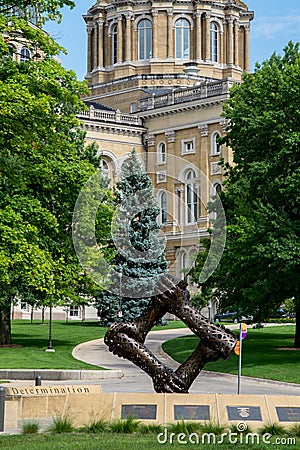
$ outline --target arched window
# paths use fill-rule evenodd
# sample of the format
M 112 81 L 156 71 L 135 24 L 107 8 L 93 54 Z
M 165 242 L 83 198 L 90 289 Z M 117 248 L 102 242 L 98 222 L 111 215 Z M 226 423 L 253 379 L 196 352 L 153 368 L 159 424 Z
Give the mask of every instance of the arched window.
M 165 223 L 167 219 L 167 197 L 166 192 L 161 192 L 159 195 L 158 202 L 160 210 L 160 212 L 158 218 L 158 223 L 161 225 Z
M 219 141 L 220 137 L 221 137 L 219 132 L 216 132 L 212 134 L 211 141 L 211 154 L 214 155 L 220 155 L 221 153 L 221 145 Z
M 163 164 L 166 163 L 166 144 L 163 142 L 162 142 L 158 144 L 157 155 L 157 161 L 159 164 Z
M 219 57 L 218 54 L 218 31 L 219 31 L 217 23 L 213 22 L 211 22 L 210 25 L 210 60 L 214 62 L 218 62 Z
M 108 162 L 104 159 L 101 158 L 100 162 L 100 166 L 102 174 L 107 177 L 110 178 L 110 170 Z
M 141 60 L 147 60 L 151 58 L 152 54 L 152 25 L 150 20 L 146 19 L 139 21 L 138 28 L 138 43 L 139 47 L 138 54 L 138 59 Z
M 112 26 L 112 64 L 116 64 L 118 60 L 118 25 L 116 24 Z
M 190 59 L 190 25 L 188 21 L 188 20 L 181 18 L 176 21 L 175 26 L 176 51 L 176 58 L 181 59 Z
M 21 50 L 20 59 L 20 63 L 25 62 L 30 60 L 30 54 L 29 50 L 25 47 L 24 46 Z
M 185 188 L 186 210 L 186 224 L 192 224 L 197 223 L 199 212 L 199 205 L 196 181 L 196 175 L 194 170 L 190 169 L 186 172 L 185 179 Z
M 220 194 L 220 193 L 222 190 L 222 185 L 219 183 L 215 183 L 213 187 L 214 191 L 214 195 L 216 195 Z

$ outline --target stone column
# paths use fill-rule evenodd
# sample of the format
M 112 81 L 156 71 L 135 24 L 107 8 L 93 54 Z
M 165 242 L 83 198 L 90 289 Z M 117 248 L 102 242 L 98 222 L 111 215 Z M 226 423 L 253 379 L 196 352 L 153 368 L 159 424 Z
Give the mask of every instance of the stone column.
M 94 21 L 93 34 L 93 69 L 97 68 L 98 66 L 98 21 L 96 21 L 95 23 Z
M 104 20 L 102 19 L 100 19 L 98 23 L 98 65 L 99 67 L 103 67 L 104 65 L 104 51 L 103 32 L 103 28 Z
M 87 71 L 89 74 L 92 70 L 92 28 L 89 24 L 87 27 L 88 42 L 87 45 Z
M 250 71 L 250 42 L 249 44 L 250 38 L 250 24 L 246 24 L 244 27 L 244 47 L 245 57 L 244 70 L 248 72 Z
M 117 61 L 118 63 L 122 63 L 123 61 L 123 32 L 122 19 L 122 15 L 119 15 L 118 18 L 118 44 L 117 57 Z
M 137 28 L 134 24 L 132 32 L 132 55 L 133 53 L 132 59 L 133 61 L 137 61 L 138 59 L 138 33 Z
M 222 64 L 224 63 L 224 31 L 222 30 L 220 30 L 219 35 L 220 36 L 219 43 L 219 50 L 220 54 L 219 59 L 219 63 Z
M 158 57 L 157 51 L 158 37 L 158 26 L 157 22 L 158 18 L 158 11 L 157 9 L 153 9 L 152 11 L 153 23 L 153 27 L 152 46 L 152 59 L 157 59 Z
M 108 26 L 107 22 L 105 22 L 103 28 L 103 66 L 105 67 L 109 65 L 108 56 L 108 47 L 109 43 L 108 34 Z
M 227 63 L 230 65 L 234 64 L 233 63 L 233 20 L 234 19 L 230 18 L 227 20 L 228 34 L 228 48 Z
M 202 38 L 201 19 L 201 12 L 197 11 L 195 15 L 196 19 L 195 39 L 195 55 L 196 61 L 200 61 L 202 58 Z
M 134 48 L 135 36 L 136 36 L 134 28 L 134 20 L 135 18 L 133 14 L 131 16 L 131 38 L 130 36 L 131 42 L 131 61 L 135 60 L 135 52 Z
M 126 16 L 126 32 L 125 51 L 125 60 L 126 62 L 130 61 L 132 57 L 131 54 L 131 13 L 126 13 L 125 18 Z
M 222 38 L 222 44 L 223 58 L 222 62 L 224 65 L 227 64 L 227 47 L 228 49 L 227 40 L 228 31 L 227 28 L 227 21 L 224 19 L 222 22 L 223 28 L 222 26 L 223 31 Z
M 236 20 L 234 23 L 234 64 L 235 66 L 239 66 L 239 22 Z
M 173 9 L 167 9 L 167 57 L 168 59 L 172 59 L 174 58 L 174 54 L 173 35 L 173 24 L 172 26 L 173 18 Z
M 205 13 L 205 61 L 210 61 L 210 17 L 211 17 L 210 13 Z

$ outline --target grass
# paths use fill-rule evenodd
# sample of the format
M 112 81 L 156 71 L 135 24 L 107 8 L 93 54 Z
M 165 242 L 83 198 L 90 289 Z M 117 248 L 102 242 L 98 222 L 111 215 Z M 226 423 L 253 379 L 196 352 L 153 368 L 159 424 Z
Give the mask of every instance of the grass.
M 73 358 L 72 353 L 74 347 L 80 343 L 91 340 L 101 338 L 104 336 L 106 329 L 101 327 L 95 322 L 72 322 L 54 321 L 52 332 L 54 353 L 44 351 L 48 347 L 49 331 L 49 324 L 42 325 L 40 322 L 36 321 L 32 324 L 26 320 L 14 320 L 12 323 L 12 342 L 23 347 L 1 348 L 1 369 L 64 369 L 68 370 L 73 369 L 100 369 L 99 367 L 84 363 Z
M 243 342 L 242 367 L 242 375 L 286 382 L 291 382 L 300 384 L 300 371 L 296 368 L 300 368 L 300 351 L 294 350 L 279 350 L 282 348 L 292 348 L 294 339 L 295 325 L 285 325 L 278 327 L 271 327 L 259 329 L 248 329 L 247 337 Z M 175 338 L 163 344 L 163 350 L 180 363 L 187 359 L 199 342 L 198 338 L 191 336 Z M 227 361 L 221 360 L 211 363 L 205 364 L 205 370 L 234 374 L 238 374 L 238 358 L 235 354 Z
M 49 432 L 56 433 L 69 433 L 73 432 L 75 428 L 74 427 L 71 420 L 67 417 L 56 417 L 58 418 L 53 418 L 53 423 L 49 428 Z
M 133 434 L 124 434 L 104 433 L 100 435 L 75 432 L 67 435 L 61 434 L 18 435 L 6 436 L 0 437 L 0 449 L 11 450 L 88 450 L 106 450 L 109 448 L 116 450 L 138 450 L 145 449 L 158 450 L 163 448 L 167 449 L 198 448 L 202 450 L 210 450 L 219 446 L 208 444 L 188 444 L 184 445 L 177 441 L 179 435 L 174 436 L 171 444 L 170 441 L 170 432 L 168 435 L 168 442 L 165 444 L 158 443 L 156 433 L 150 434 L 143 434 L 140 432 Z M 264 444 L 261 439 L 259 445 L 249 443 L 246 445 L 237 443 L 233 445 L 226 441 L 219 447 L 229 450 L 242 450 L 246 448 L 249 450 L 266 450 L 272 447 L 277 450 L 292 449 L 299 448 L 300 443 L 299 438 L 294 445 L 286 445 L 287 436 L 279 439 L 285 439 L 285 444 L 276 443 L 276 446 L 272 445 L 274 438 L 272 439 L 271 444 Z
M 276 423 L 272 424 L 266 424 L 260 429 L 259 430 L 260 434 L 270 434 L 273 436 L 282 436 L 286 434 L 287 432 L 286 428 L 280 424 Z
M 1 369 L 63 369 L 67 370 L 82 369 L 101 369 L 100 367 L 88 364 L 73 358 L 72 353 L 74 347 L 83 342 L 103 338 L 106 331 L 106 327 L 100 327 L 97 322 L 89 322 L 74 321 L 70 322 L 58 321 L 53 321 L 53 343 L 54 353 L 44 351 L 48 347 L 49 333 L 49 324 L 47 321 L 44 326 L 39 321 L 35 321 L 31 324 L 29 320 L 14 320 L 12 323 L 12 336 L 13 344 L 17 345 L 22 347 L 1 348 Z M 164 329 L 181 328 L 185 325 L 179 321 L 174 321 L 165 326 L 160 326 L 153 328 L 157 330 Z
M 31 434 L 38 433 L 40 427 L 39 423 L 35 420 L 29 420 L 25 422 L 24 423 L 22 427 L 22 433 L 25 434 Z
M 106 421 L 102 419 L 100 419 L 91 422 L 84 426 L 80 431 L 88 433 L 102 433 L 106 431 L 108 431 L 108 425 Z
M 139 428 L 140 422 L 140 421 L 135 420 L 134 417 L 128 417 L 127 419 L 123 420 L 116 420 L 111 423 L 110 427 L 112 432 L 114 433 L 131 434 L 137 432 Z

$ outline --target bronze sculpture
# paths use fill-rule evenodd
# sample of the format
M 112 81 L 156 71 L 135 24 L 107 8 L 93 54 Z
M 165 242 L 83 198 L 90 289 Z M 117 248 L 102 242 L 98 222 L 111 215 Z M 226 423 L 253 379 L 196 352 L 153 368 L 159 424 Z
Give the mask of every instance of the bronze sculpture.
M 155 391 L 159 393 L 187 393 L 191 385 L 206 363 L 210 361 L 215 361 L 221 358 L 227 359 L 233 351 L 237 340 L 235 334 L 228 330 L 209 321 L 196 309 L 190 304 L 190 295 L 187 289 L 187 283 L 170 275 L 166 275 L 160 279 L 155 289 L 150 306 L 139 318 L 130 323 L 112 324 L 106 333 L 104 340 L 110 351 L 119 356 L 126 358 L 142 369 L 152 378 Z M 156 356 L 151 353 L 144 344 L 147 334 L 158 320 L 164 316 L 168 311 L 183 321 L 200 340 L 199 344 L 192 354 L 175 371 L 161 363 Z

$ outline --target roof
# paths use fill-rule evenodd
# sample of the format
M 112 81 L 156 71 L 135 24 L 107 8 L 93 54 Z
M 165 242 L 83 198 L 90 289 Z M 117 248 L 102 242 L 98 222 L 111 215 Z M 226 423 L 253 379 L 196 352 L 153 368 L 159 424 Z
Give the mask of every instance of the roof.
M 84 100 L 84 103 L 89 107 L 93 106 L 94 108 L 98 110 L 114 111 L 116 110 L 112 108 L 96 102 L 90 101 L 88 101 Z

